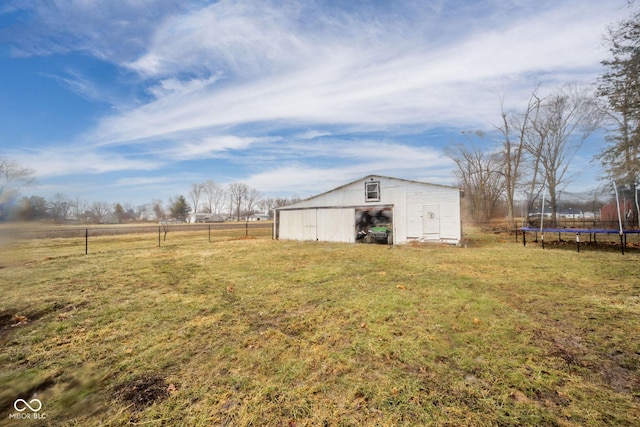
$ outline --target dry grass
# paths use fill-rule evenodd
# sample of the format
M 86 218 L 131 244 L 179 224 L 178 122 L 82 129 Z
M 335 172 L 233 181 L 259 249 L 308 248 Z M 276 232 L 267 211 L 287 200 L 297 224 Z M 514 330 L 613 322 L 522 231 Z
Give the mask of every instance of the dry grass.
M 160 247 L 140 248 L 132 237 L 105 238 L 98 252 L 85 256 L 67 239 L 21 241 L 0 247 L 0 426 L 18 422 L 9 418 L 15 398 L 40 398 L 48 425 L 229 425 L 233 426 L 488 425 L 638 425 L 640 421 L 640 343 L 640 314 L 638 254 L 590 251 L 546 250 L 519 244 L 509 237 L 471 232 L 466 248 L 443 246 L 386 246 L 273 241 L 267 238 L 245 239 L 229 236 L 213 241 L 186 235 Z

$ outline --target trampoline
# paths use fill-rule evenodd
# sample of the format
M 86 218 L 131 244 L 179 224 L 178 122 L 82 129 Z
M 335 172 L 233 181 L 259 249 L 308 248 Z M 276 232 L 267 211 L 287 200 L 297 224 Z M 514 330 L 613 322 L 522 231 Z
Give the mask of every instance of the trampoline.
M 580 252 L 580 234 L 589 234 L 589 238 L 593 235 L 594 242 L 597 234 L 614 235 L 620 235 L 620 241 L 621 249 L 623 256 L 626 247 L 628 235 L 640 234 L 640 230 L 636 229 L 601 229 L 579 228 L 551 228 L 529 227 L 522 227 L 518 230 L 522 231 L 523 243 L 526 247 L 526 232 L 536 232 L 536 241 L 538 241 L 537 236 L 540 232 L 540 240 L 543 250 L 544 248 L 544 233 L 558 233 L 559 237 L 563 233 L 568 233 L 575 234 L 576 238 L 577 251 Z
M 622 255 L 624 255 L 627 242 L 627 235 L 640 234 L 640 229 L 624 229 L 621 214 L 618 190 L 615 181 L 612 182 L 615 195 L 615 199 L 616 203 L 619 228 L 615 229 L 579 228 L 544 228 L 544 211 L 546 192 L 546 187 L 543 192 L 540 220 L 540 227 L 523 227 L 519 229 L 523 232 L 523 243 L 526 247 L 526 232 L 535 232 L 537 242 L 537 233 L 541 233 L 541 245 L 544 250 L 544 233 L 558 233 L 560 241 L 561 233 L 575 233 L 576 239 L 577 251 L 580 252 L 580 234 L 589 234 L 590 238 L 593 234 L 594 242 L 597 234 L 603 234 L 610 235 L 614 234 L 619 235 Z M 636 206 L 640 209 L 636 191 Z

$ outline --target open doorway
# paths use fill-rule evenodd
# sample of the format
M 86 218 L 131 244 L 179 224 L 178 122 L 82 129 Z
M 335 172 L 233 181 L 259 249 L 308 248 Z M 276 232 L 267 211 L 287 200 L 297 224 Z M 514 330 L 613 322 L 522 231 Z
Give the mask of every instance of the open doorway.
M 393 207 L 372 207 L 370 208 L 355 208 L 355 223 L 356 243 L 393 244 Z

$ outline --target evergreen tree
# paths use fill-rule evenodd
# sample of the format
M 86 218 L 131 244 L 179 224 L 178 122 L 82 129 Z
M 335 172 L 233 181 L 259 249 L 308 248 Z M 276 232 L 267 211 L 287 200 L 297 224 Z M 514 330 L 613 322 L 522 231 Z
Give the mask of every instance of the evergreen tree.
M 607 135 L 607 146 L 597 157 L 601 162 L 605 170 L 607 180 L 614 180 L 623 185 L 634 186 L 640 176 L 640 20 L 640 13 L 634 13 L 631 18 L 621 22 L 614 27 L 610 27 L 606 36 L 612 58 L 601 62 L 608 69 L 599 79 L 598 94 L 606 100 L 608 112 L 612 124 Z
M 172 217 L 182 221 L 185 221 L 191 210 L 191 209 L 184 196 L 180 195 L 170 206 L 170 210 Z
M 15 218 L 26 221 L 39 220 L 47 218 L 47 202 L 43 197 L 37 196 L 30 196 L 29 198 L 23 197 L 15 208 Z
M 119 203 L 114 204 L 114 213 L 116 220 L 117 223 L 119 224 L 123 222 L 124 222 L 126 214 L 124 207 Z

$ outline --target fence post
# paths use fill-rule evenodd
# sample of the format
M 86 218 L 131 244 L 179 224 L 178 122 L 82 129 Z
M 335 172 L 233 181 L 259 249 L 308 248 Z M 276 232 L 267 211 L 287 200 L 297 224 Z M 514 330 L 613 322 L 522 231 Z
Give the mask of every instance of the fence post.
M 89 228 L 85 229 L 85 255 L 89 254 L 88 253 L 88 229 Z
M 209 223 L 208 230 L 208 241 L 211 242 L 211 226 Z
M 248 237 L 248 221 L 246 221 L 245 224 L 245 237 Z
M 162 246 L 161 245 L 161 228 L 159 225 L 158 230 L 158 247 Z

